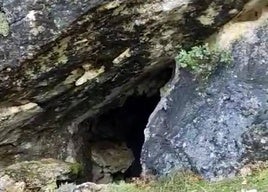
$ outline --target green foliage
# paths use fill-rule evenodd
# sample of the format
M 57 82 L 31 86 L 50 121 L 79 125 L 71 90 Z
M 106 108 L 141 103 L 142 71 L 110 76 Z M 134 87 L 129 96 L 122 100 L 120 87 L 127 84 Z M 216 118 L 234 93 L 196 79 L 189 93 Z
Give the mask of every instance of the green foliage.
M 186 68 L 188 69 L 195 74 L 200 75 L 203 77 L 207 78 L 215 69 L 219 64 L 229 64 L 232 60 L 232 58 L 230 52 L 216 49 L 210 49 L 207 43 L 204 45 L 191 47 L 193 48 L 189 51 L 187 51 L 182 49 L 179 53 L 175 58 L 176 64 L 180 66 L 182 68 Z

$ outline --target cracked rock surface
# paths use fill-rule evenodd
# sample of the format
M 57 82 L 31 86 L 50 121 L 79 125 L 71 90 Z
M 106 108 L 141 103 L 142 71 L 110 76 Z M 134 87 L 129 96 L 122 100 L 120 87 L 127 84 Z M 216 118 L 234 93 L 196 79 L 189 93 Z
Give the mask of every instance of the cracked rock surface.
M 144 1 L 124 0 L 107 1 L 85 0 L 80 1 L 44 0 L 0 0 L 0 7 L 0 158 L 0 167 L 4 167 L 18 161 L 39 159 L 45 157 L 49 157 L 71 161 L 76 161 L 78 147 L 73 138 L 78 132 L 78 124 L 87 118 L 104 111 L 111 105 L 116 106 L 120 100 L 130 94 L 139 84 L 150 85 L 150 79 L 155 72 L 165 68 L 175 54 L 177 45 L 189 46 L 206 38 L 240 11 L 247 0 L 232 0 L 225 2 L 218 0 L 187 0 L 177 1 L 155 0 Z
M 217 43 L 222 43 L 227 46 L 227 39 L 232 39 L 232 36 L 240 37 L 235 39 L 229 45 L 233 59 L 232 64 L 225 67 L 219 67 L 210 78 L 207 82 L 202 82 L 194 79 L 192 74 L 181 71 L 170 84 L 171 89 L 169 93 L 163 97 L 150 118 L 145 133 L 145 143 L 143 148 L 142 159 L 145 171 L 157 174 L 164 174 L 168 173 L 173 169 L 183 170 L 184 169 L 190 169 L 206 178 L 212 179 L 233 176 L 244 164 L 260 160 L 264 161 L 268 160 L 267 152 L 268 88 L 268 36 L 267 11 L 264 10 L 262 15 L 259 20 L 239 23 L 234 23 L 226 26 L 226 30 L 221 34 L 227 34 L 223 39 L 217 39 Z

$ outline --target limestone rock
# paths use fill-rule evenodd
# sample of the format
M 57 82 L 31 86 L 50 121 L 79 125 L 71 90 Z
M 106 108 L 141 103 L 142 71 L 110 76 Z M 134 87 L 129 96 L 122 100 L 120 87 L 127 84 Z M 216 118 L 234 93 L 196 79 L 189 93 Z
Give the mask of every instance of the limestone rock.
M 0 167 L 4 167 L 18 161 L 40 159 L 44 156 L 71 161 L 83 159 L 80 152 L 84 135 L 77 125 L 86 119 L 104 111 L 111 106 L 115 106 L 124 98 L 129 95 L 138 84 L 150 85 L 150 78 L 166 66 L 175 54 L 178 44 L 189 46 L 206 38 L 237 14 L 248 0 L 230 0 L 226 1 L 218 0 L 182 0 L 178 1 L 156 0 L 140 1 L 132 0 L 124 1 L 92 0 L 70 1 L 46 0 L 25 1 L 17 0 L 1 0 L 0 5 L 0 137 Z
M 0 177 L 0 191 L 3 192 L 25 192 L 26 185 L 25 182 L 21 181 L 22 182 L 17 182 L 13 179 L 8 176 L 9 175 L 5 175 Z
M 170 89 L 163 97 L 150 118 L 145 133 L 145 143 L 143 148 L 142 159 L 145 173 L 162 174 L 168 173 L 172 170 L 180 170 L 189 169 L 202 175 L 203 177 L 211 179 L 233 176 L 244 165 L 250 162 L 268 160 L 267 151 L 267 136 L 268 85 L 268 25 L 267 21 L 268 15 L 267 8 L 264 7 L 262 15 L 254 21 L 232 22 L 225 27 L 219 34 L 214 37 L 217 44 L 230 50 L 233 58 L 232 65 L 219 67 L 207 81 L 201 81 L 195 78 L 190 72 L 181 70 L 169 85 Z
M 77 172 L 74 172 L 73 165 L 69 163 L 65 163 L 57 160 L 49 159 L 44 159 L 39 161 L 28 161 L 22 162 L 15 164 L 9 166 L 0 172 L 0 191 L 7 192 L 29 192 L 38 191 L 43 192 L 56 190 L 57 186 L 57 182 L 63 181 L 63 182 L 77 178 Z
M 59 187 L 60 188 L 55 191 L 57 192 L 109 192 L 108 187 L 108 185 L 101 184 L 97 184 L 89 182 L 79 185 L 69 184 L 67 184 L 63 185 Z
M 123 174 L 130 166 L 134 160 L 134 158 L 132 153 L 128 147 L 123 143 L 117 143 L 105 141 L 101 142 L 97 142 L 93 144 L 91 149 L 91 153 L 93 168 L 93 174 L 94 176 L 93 181 L 99 183 L 109 183 L 113 181 L 112 175 L 116 173 L 119 173 Z

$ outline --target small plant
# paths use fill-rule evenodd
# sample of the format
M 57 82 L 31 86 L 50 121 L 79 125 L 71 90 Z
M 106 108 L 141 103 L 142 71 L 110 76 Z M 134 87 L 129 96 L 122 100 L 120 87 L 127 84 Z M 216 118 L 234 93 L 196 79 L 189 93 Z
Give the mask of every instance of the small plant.
M 195 46 L 189 51 L 183 50 L 183 48 L 175 58 L 176 64 L 180 66 L 182 68 L 186 68 L 188 69 L 195 74 L 200 75 L 203 77 L 208 78 L 210 75 L 215 69 L 219 64 L 229 64 L 232 60 L 232 58 L 230 52 L 216 49 L 210 49 L 208 45 L 209 44 L 205 44 L 200 46 Z

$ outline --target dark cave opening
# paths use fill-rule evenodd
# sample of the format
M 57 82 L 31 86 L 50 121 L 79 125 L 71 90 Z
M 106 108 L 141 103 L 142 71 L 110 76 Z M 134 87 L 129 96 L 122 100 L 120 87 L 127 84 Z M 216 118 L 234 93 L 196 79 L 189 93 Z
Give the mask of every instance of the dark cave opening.
M 117 143 L 124 143 L 131 152 L 134 158 L 130 165 L 127 169 L 122 172 L 121 173 L 119 169 L 116 173 L 111 173 L 113 180 L 117 180 L 115 178 L 126 179 L 134 177 L 139 177 L 141 173 L 142 169 L 140 161 L 140 156 L 142 148 L 144 141 L 144 130 L 146 126 L 148 119 L 150 115 L 153 111 L 160 99 L 159 92 L 149 97 L 145 95 L 135 96 L 131 96 L 127 98 L 123 106 L 118 108 L 113 109 L 101 115 L 94 120 L 94 125 L 92 126 L 91 133 L 90 142 L 94 145 L 93 143 L 101 143 L 98 141 L 102 141 Z M 123 152 L 119 150 L 116 152 L 120 153 Z M 113 165 L 106 165 L 107 167 Z M 94 179 L 94 172 L 93 177 Z
M 166 81 L 160 81 L 164 79 L 159 77 L 159 84 L 157 88 L 150 92 L 152 94 L 138 94 L 137 92 L 132 95 L 126 97 L 123 102 L 119 107 L 113 108 L 103 113 L 88 119 L 78 125 L 77 132 L 73 135 L 74 151 L 76 151 L 76 157 L 78 161 L 80 171 L 79 175 L 75 175 L 71 178 L 65 179 L 59 178 L 56 183 L 58 187 L 65 183 L 70 183 L 74 182 L 78 184 L 89 181 L 97 183 L 109 183 L 123 180 L 127 180 L 135 177 L 139 177 L 142 171 L 142 168 L 140 160 L 142 147 L 144 142 L 144 131 L 150 115 L 154 110 L 160 99 L 160 88 L 169 80 L 172 71 L 168 70 L 166 77 Z M 112 152 L 125 153 L 126 149 L 127 148 L 134 157 L 126 160 L 131 161 L 127 167 L 119 168 L 118 169 L 112 168 L 106 172 L 107 167 L 118 166 L 118 164 L 114 165 L 110 164 L 101 164 L 101 168 L 97 169 L 93 166 L 98 162 L 94 162 L 94 157 L 93 148 L 102 156 L 97 160 L 109 162 L 112 159 L 104 153 L 108 153 L 108 155 L 118 157 Z M 127 147 L 126 148 L 122 147 L 122 145 Z
M 168 67 L 148 75 L 148 77 L 134 88 L 132 94 L 120 97 L 120 101 L 112 105 L 103 112 L 93 117 L 91 117 L 79 124 L 78 131 L 73 138 L 77 154 L 77 158 L 82 165 L 83 171 L 81 178 L 78 182 L 82 182 L 89 181 L 97 183 L 109 183 L 124 180 L 128 180 L 134 177 L 139 177 L 142 171 L 142 168 L 140 160 L 142 148 L 144 141 L 144 131 L 150 115 L 154 110 L 160 99 L 160 88 L 164 86 L 171 78 L 173 71 L 172 67 Z M 140 91 L 140 85 L 143 91 Z
M 134 160 L 131 165 L 124 174 L 125 178 L 135 177 L 139 177 L 141 173 L 142 169 L 140 161 L 140 157 L 142 148 L 144 141 L 144 130 L 146 126 L 148 119 L 150 115 L 153 111 L 160 99 L 160 95 L 157 94 L 150 97 L 142 96 L 136 97 L 132 97 L 128 98 L 125 104 L 121 109 L 123 114 L 128 114 L 123 121 L 127 128 L 124 132 L 124 137 L 127 147 L 133 152 Z

